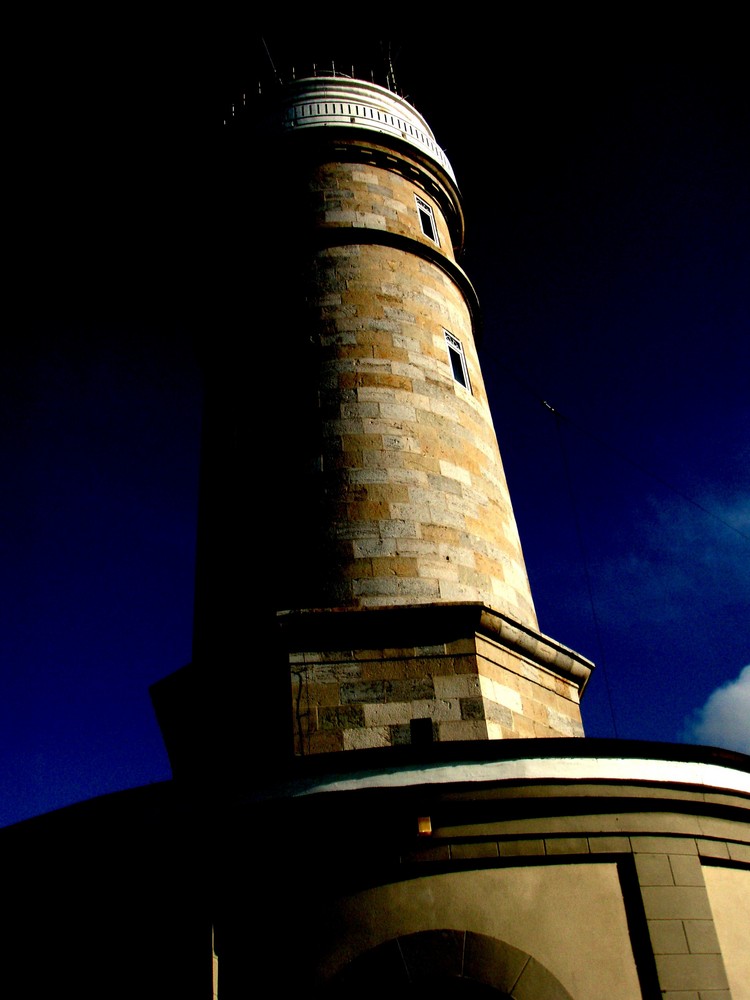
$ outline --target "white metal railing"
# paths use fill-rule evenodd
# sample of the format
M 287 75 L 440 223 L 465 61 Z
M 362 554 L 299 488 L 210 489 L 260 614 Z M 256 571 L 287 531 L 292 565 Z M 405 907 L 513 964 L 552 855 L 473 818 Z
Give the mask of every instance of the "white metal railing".
M 374 103 L 358 100 L 330 99 L 309 99 L 309 95 L 305 94 L 287 105 L 281 124 L 284 130 L 332 125 L 342 127 L 363 127 L 396 136 L 428 153 L 448 174 L 455 181 L 453 170 L 446 155 L 430 134 L 402 115 L 380 108 Z M 407 105 L 408 111 L 413 110 Z

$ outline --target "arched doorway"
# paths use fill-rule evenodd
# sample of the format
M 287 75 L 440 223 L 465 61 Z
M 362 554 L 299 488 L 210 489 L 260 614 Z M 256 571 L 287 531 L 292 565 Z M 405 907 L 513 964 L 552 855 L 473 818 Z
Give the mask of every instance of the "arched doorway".
M 575 1000 L 548 969 L 525 952 L 501 940 L 470 931 L 441 929 L 418 932 L 394 938 L 358 956 L 341 969 L 328 984 L 337 1000 L 356 996 L 358 1000 L 373 1000 L 387 996 L 392 1000 L 536 1000 Z

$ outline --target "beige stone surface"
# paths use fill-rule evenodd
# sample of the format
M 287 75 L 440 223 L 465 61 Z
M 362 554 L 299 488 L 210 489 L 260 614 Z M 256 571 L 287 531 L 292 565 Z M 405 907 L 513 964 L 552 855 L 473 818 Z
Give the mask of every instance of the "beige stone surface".
M 708 865 L 704 867 L 704 877 L 710 901 L 714 924 L 720 943 L 733 1000 L 750 1000 L 750 870 Z
M 640 886 L 669 885 L 674 885 L 674 879 L 668 856 L 660 854 L 637 854 L 635 860 Z
M 630 1000 L 641 995 L 615 865 L 589 864 L 495 869 L 431 876 L 369 890 L 340 902 L 340 914 L 348 929 L 346 939 L 331 943 L 323 964 L 329 975 L 359 954 L 397 936 L 432 929 L 467 930 L 497 938 L 529 954 L 548 969 L 577 1000 Z M 597 955 L 597 961 L 580 961 L 583 941 L 587 953 Z
M 655 958 L 660 984 L 663 990 L 699 990 L 701 994 L 705 991 L 727 989 L 728 983 L 721 956 L 714 955 L 673 954 L 675 955 L 656 955 Z
M 650 919 L 712 919 L 711 909 L 705 889 L 701 887 L 653 886 L 647 886 L 642 889 L 643 900 L 646 916 Z
M 710 953 L 715 954 L 721 952 L 715 926 L 713 921 L 691 920 L 693 921 L 685 921 L 684 926 L 690 952 L 698 954 L 703 953 Z
M 684 925 L 681 920 L 650 920 L 648 926 L 654 954 L 670 954 L 689 953 L 689 949 Z
M 670 855 L 669 860 L 670 865 L 673 875 L 675 885 L 683 885 L 704 886 L 703 871 L 699 858 L 694 855 L 677 855 Z
M 604 835 L 600 836 L 590 836 L 588 839 L 591 853 L 615 853 L 630 852 L 630 847 L 629 838 L 620 836 L 611 836 Z

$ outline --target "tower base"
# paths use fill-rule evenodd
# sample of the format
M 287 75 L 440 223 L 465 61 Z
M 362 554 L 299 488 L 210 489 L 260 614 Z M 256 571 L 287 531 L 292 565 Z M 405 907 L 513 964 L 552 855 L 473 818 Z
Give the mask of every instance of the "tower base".
M 583 736 L 579 701 L 594 664 L 545 636 L 480 603 L 440 604 L 369 609 L 335 609 L 282 612 L 278 617 L 283 647 L 287 650 L 291 680 L 295 754 L 302 755 L 386 746 L 460 740 L 486 740 L 528 737 Z

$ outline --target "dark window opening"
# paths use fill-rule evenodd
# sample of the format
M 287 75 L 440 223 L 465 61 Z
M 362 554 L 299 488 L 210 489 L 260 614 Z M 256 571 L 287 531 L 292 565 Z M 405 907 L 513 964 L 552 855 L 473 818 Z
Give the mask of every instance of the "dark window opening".
M 422 233 L 434 242 L 439 245 L 439 241 L 432 207 L 419 197 L 415 195 L 416 202 Z
M 465 388 L 470 391 L 470 384 L 466 362 L 462 344 L 456 337 L 446 330 L 444 333 L 453 376 L 456 381 Z
M 425 745 L 434 742 L 433 726 L 431 718 L 420 718 L 410 720 L 410 727 L 411 743 L 414 745 Z

